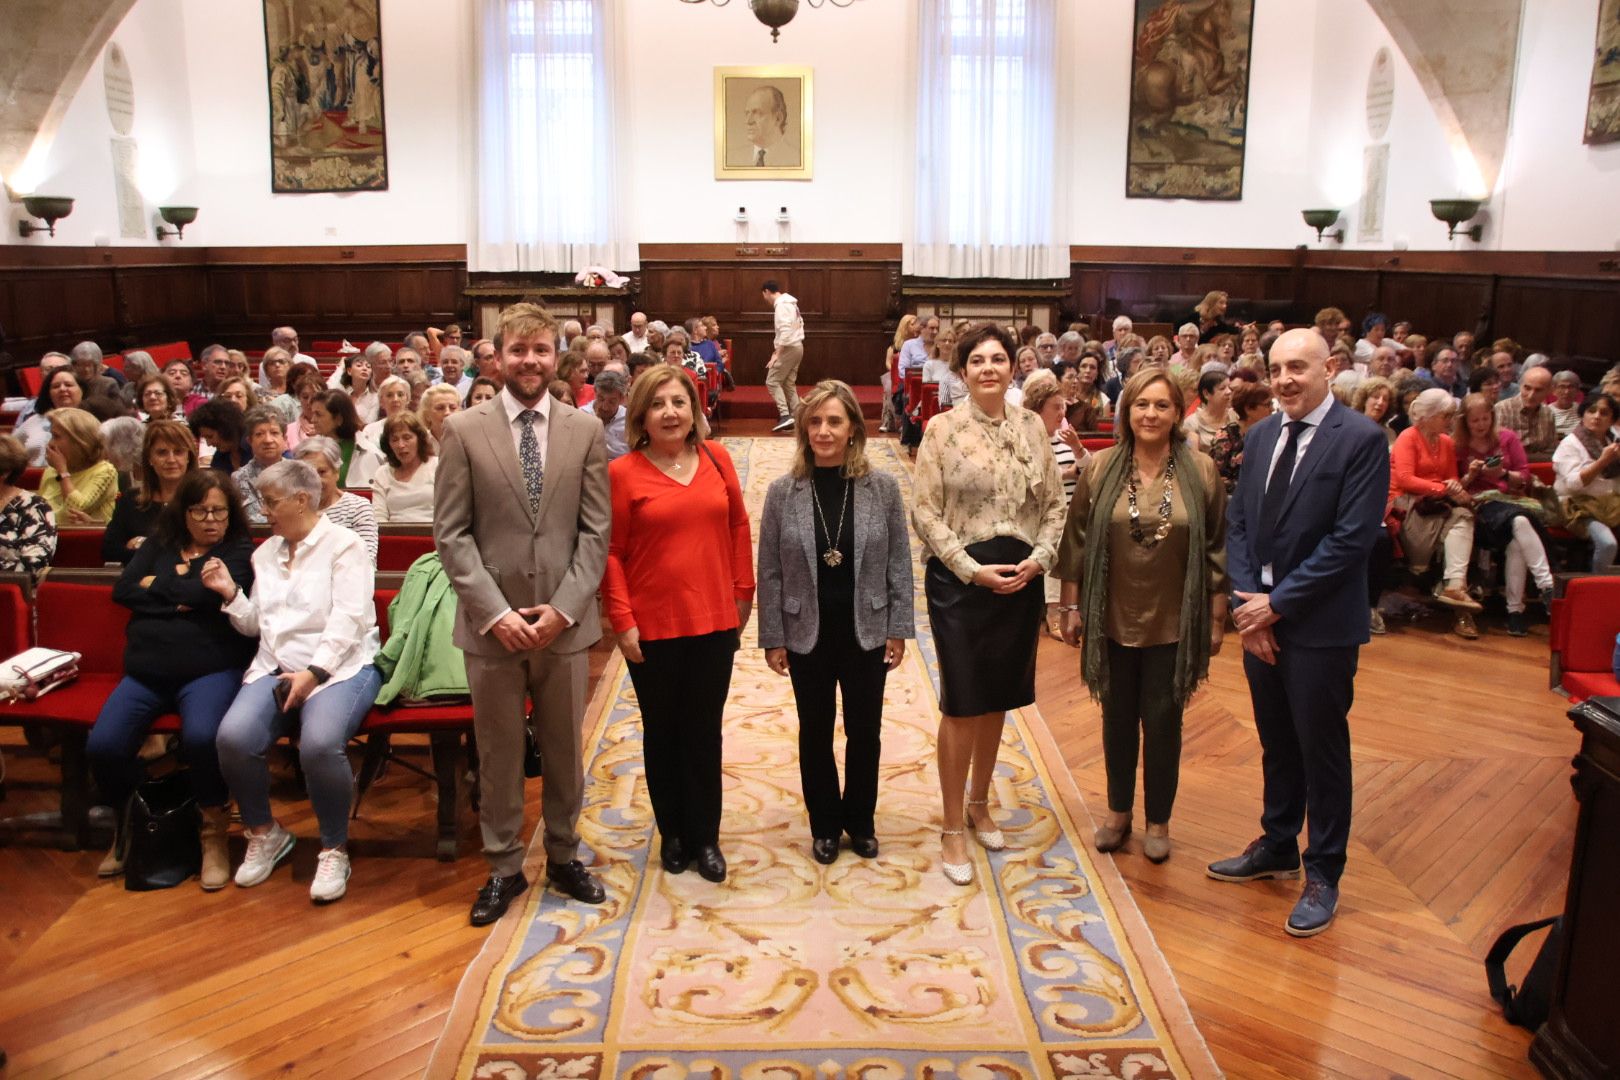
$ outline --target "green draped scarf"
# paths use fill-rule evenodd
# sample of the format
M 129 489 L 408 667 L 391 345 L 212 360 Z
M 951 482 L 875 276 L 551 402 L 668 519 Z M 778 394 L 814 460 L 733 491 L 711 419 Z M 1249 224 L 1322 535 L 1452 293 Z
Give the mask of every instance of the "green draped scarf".
M 1173 691 L 1177 702 L 1184 705 L 1208 672 L 1210 656 L 1210 610 L 1205 496 L 1194 453 L 1182 442 L 1176 441 L 1172 447 L 1176 476 L 1188 518 L 1187 564 L 1184 574 Z M 1109 525 L 1116 505 L 1123 494 L 1133 455 L 1121 444 L 1103 468 L 1092 496 L 1088 517 L 1080 603 L 1084 636 L 1082 646 L 1082 677 L 1093 699 L 1101 701 L 1108 693 L 1108 643 L 1105 630 L 1109 566 Z

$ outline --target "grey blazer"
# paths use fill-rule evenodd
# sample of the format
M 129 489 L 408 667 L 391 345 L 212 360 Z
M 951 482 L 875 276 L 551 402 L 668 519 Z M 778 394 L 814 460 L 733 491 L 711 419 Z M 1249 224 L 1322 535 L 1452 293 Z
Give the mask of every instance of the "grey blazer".
M 811 480 L 788 475 L 775 480 L 768 490 L 759 531 L 757 583 L 759 645 L 766 649 L 784 647 L 794 653 L 810 653 L 819 638 L 818 569 Z M 915 638 L 912 556 L 904 506 L 897 480 L 885 473 L 872 472 L 854 482 L 852 503 L 853 517 L 856 639 L 863 650 L 880 648 L 886 639 Z

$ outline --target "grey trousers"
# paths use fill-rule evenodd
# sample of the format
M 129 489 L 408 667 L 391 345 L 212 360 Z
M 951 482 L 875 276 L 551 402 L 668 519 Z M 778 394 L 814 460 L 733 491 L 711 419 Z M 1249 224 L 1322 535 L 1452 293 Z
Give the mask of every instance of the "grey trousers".
M 577 827 L 583 794 L 582 727 L 588 672 L 588 651 L 559 654 L 543 650 L 496 657 L 465 655 L 479 755 L 480 823 L 484 854 L 494 874 L 507 878 L 521 871 L 525 856 L 523 775 L 525 698 L 533 702 L 535 730 L 542 759 L 542 813 L 548 862 L 562 864 L 574 859 L 580 841 Z
M 803 344 L 779 347 L 777 351 L 777 362 L 767 373 L 765 382 L 780 418 L 794 417 L 799 401 L 796 390 L 796 376 L 804 355 Z

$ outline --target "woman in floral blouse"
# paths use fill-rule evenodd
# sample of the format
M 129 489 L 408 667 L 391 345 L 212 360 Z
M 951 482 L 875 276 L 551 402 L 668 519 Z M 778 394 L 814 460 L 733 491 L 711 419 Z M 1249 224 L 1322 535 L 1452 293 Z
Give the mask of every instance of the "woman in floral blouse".
M 0 571 L 23 572 L 36 576 L 50 564 L 57 548 L 57 532 L 54 517 L 48 504 L 39 496 L 18 486 L 28 466 L 26 449 L 20 440 L 10 435 L 0 437 Z
M 945 829 L 942 833 L 943 871 L 954 884 L 970 885 L 974 873 L 962 826 L 990 851 L 1006 845 L 988 810 L 988 793 L 1007 711 L 1033 703 L 1036 643 L 1043 611 L 1043 576 L 1053 564 L 1064 521 L 1065 502 L 1062 479 L 1042 422 L 1036 414 L 1006 402 L 1015 340 L 999 326 L 987 324 L 967 329 L 959 338 L 951 366 L 967 383 L 967 401 L 930 419 L 916 463 L 914 525 L 929 553 L 925 576 L 926 597 L 939 663 L 942 719 L 938 742 Z M 971 767 L 971 791 L 963 805 Z

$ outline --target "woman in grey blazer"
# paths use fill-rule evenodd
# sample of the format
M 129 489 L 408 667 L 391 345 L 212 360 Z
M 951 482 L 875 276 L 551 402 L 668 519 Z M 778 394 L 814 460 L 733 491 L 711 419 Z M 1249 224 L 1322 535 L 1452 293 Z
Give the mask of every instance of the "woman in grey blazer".
M 886 673 L 901 664 L 905 639 L 914 637 L 912 562 L 904 507 L 898 483 L 890 474 L 872 471 L 864 452 L 867 431 L 851 388 L 837 380 L 825 380 L 803 400 L 796 427 L 798 449 L 792 473 L 775 481 L 768 490 L 758 540 L 759 640 L 772 671 L 791 677 L 800 721 L 800 769 L 816 861 L 828 865 L 836 859 L 843 832 L 858 856 L 872 859 L 878 852 L 874 820 L 880 753 L 880 727 Z M 842 795 L 833 751 L 836 693 L 842 688 L 846 744 L 846 775 Z

